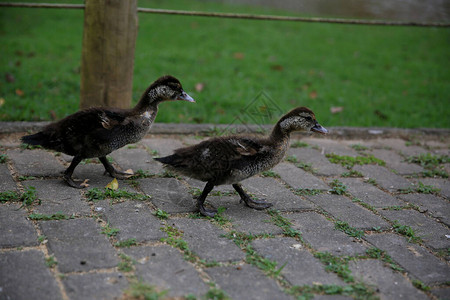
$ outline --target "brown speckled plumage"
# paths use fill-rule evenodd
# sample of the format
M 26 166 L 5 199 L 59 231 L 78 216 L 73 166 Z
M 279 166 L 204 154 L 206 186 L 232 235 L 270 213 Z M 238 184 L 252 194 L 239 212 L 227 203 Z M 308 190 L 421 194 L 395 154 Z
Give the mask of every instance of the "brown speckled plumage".
M 278 121 L 269 137 L 263 138 L 248 136 L 237 136 L 219 137 L 207 140 L 195 145 L 175 150 L 173 155 L 155 159 L 165 164 L 168 169 L 192 178 L 207 182 L 204 190 L 197 203 L 199 209 L 202 214 L 209 216 L 213 216 L 215 212 L 206 210 L 203 205 L 207 195 L 215 185 L 232 184 L 248 206 L 258 209 L 262 209 L 272 205 L 269 203 L 252 200 L 243 190 L 239 182 L 245 179 L 272 168 L 283 159 L 289 146 L 290 136 L 291 131 L 316 131 L 322 133 L 327 133 L 325 129 L 318 124 L 312 111 L 304 107 L 299 107 L 286 114 Z
M 176 78 L 168 75 L 160 78 L 150 85 L 143 94 L 138 104 L 132 109 L 105 108 L 101 107 L 91 108 L 79 111 L 45 127 L 42 131 L 35 134 L 22 137 L 23 142 L 32 145 L 39 145 L 45 148 L 50 149 L 74 156 L 71 164 L 65 172 L 64 178 L 70 186 L 79 188 L 80 185 L 75 184 L 71 177 L 75 168 L 82 159 L 98 157 L 109 174 L 117 178 L 126 178 L 129 174 L 116 170 L 106 159 L 106 155 L 128 144 L 137 142 L 143 138 L 150 128 L 157 114 L 159 102 L 170 100 L 185 100 L 193 102 L 192 98 L 183 91 L 181 84 Z

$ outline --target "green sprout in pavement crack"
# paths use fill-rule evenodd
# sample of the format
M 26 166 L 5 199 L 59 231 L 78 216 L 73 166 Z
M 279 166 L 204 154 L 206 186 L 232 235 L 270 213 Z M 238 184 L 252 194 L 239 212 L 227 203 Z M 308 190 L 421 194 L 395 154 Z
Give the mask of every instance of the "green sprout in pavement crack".
M 433 155 L 430 153 L 425 153 L 427 154 L 422 154 L 414 156 L 410 156 L 406 158 L 406 161 L 410 163 L 415 163 L 420 165 L 426 170 L 422 172 L 422 176 L 427 177 L 433 177 L 438 176 L 444 178 L 448 178 L 448 173 L 444 169 L 443 165 L 450 162 L 450 156 L 446 155 Z
M 311 189 L 305 188 L 307 189 L 299 188 L 294 190 L 294 194 L 302 196 L 304 196 L 311 195 L 309 196 L 317 195 L 321 194 L 325 192 L 324 190 L 316 189 Z
M 354 144 L 350 146 L 352 148 L 357 151 L 362 151 L 370 149 L 366 146 L 364 146 L 360 144 Z
M 130 257 L 123 253 L 119 253 L 119 256 L 121 260 L 117 266 L 119 271 L 126 272 L 132 272 L 134 269 L 134 265 L 136 262 Z
M 10 202 L 22 202 L 22 203 L 21 207 L 28 206 L 32 205 L 37 199 L 40 205 L 40 201 L 36 194 L 36 189 L 32 186 L 28 186 L 23 193 L 21 193 L 17 191 L 10 191 L 0 192 L 0 201 L 1 203 Z
M 264 171 L 260 174 L 264 177 L 280 178 L 280 175 L 278 174 L 272 170 L 267 170 L 269 171 Z
M 176 248 L 180 249 L 184 254 L 184 258 L 188 261 L 192 262 L 196 262 L 199 261 L 198 257 L 190 250 L 188 245 L 186 241 L 182 239 L 183 235 L 183 232 L 172 226 L 167 225 L 164 227 L 159 228 L 163 231 L 167 233 L 168 237 L 164 238 L 161 238 L 161 242 L 164 242 L 173 247 Z
M 375 207 L 365 202 L 358 198 L 354 198 L 353 197 L 352 202 L 357 203 L 369 210 L 376 214 L 378 213 L 378 212 Z
M 359 165 L 374 164 L 382 166 L 385 166 L 386 164 L 384 161 L 377 158 L 372 155 L 362 156 L 342 156 L 332 153 L 328 153 L 330 154 L 326 154 L 326 156 L 329 160 L 332 163 L 336 164 L 340 164 L 344 167 L 350 169 L 355 165 Z
M 414 230 L 409 226 L 400 224 L 396 219 L 393 224 L 393 227 L 394 231 L 408 238 L 408 242 L 418 243 L 422 242 L 422 241 L 421 237 L 417 236 Z
M 226 208 L 224 207 L 218 207 L 217 210 L 217 212 L 214 217 L 210 217 L 204 216 L 199 213 L 193 213 L 189 215 L 189 218 L 196 219 L 206 219 L 211 221 L 223 227 L 228 225 L 231 224 L 231 220 L 222 214 L 226 211 Z
M 438 194 L 440 191 L 440 189 L 430 185 L 426 185 L 419 181 L 417 185 L 415 187 L 411 187 L 406 189 L 399 189 L 398 192 L 402 194 L 416 193 L 429 194 Z
M 345 286 L 337 285 L 323 285 L 319 284 L 310 286 L 306 285 L 302 286 L 294 286 L 288 289 L 287 293 L 299 299 L 306 300 L 313 299 L 317 295 L 336 295 L 349 296 L 355 299 L 374 300 L 379 298 L 376 295 L 376 291 L 371 287 L 366 284 L 362 283 L 354 283 Z
M 134 246 L 138 244 L 136 239 L 135 238 L 131 238 L 126 240 L 117 242 L 114 244 L 115 246 L 121 248 L 125 247 L 128 248 L 132 246 Z
M 333 188 L 329 190 L 330 193 L 338 195 L 343 195 L 347 194 L 347 185 L 346 187 L 343 183 L 336 179 L 334 179 L 331 183 L 330 181 L 330 186 Z
M 53 255 L 50 256 L 46 258 L 45 259 L 45 265 L 50 268 L 52 268 L 56 266 L 57 265 L 57 261 L 55 259 Z
M 46 221 L 53 220 L 65 220 L 72 219 L 75 217 L 73 216 L 68 216 L 60 212 L 57 212 L 57 213 L 49 215 L 42 214 L 38 213 L 33 213 L 28 216 L 29 219 L 32 220 Z
M 154 214 L 155 216 L 161 220 L 165 220 L 169 218 L 169 214 L 163 210 L 159 209 L 158 208 Z
M 271 217 L 271 222 L 275 225 L 282 229 L 285 236 L 296 238 L 303 243 L 303 239 L 301 235 L 301 232 L 293 228 L 292 227 L 292 222 L 290 221 L 286 218 L 282 216 L 281 215 L 279 211 L 275 210 L 268 210 L 268 213 Z
M 101 233 L 107 235 L 108 237 L 112 237 L 116 236 L 119 232 L 120 230 L 116 228 L 111 227 L 109 223 L 106 224 L 106 225 L 102 227 L 102 229 Z
M 294 148 L 300 148 L 309 147 L 309 144 L 308 144 L 304 142 L 298 141 L 294 141 L 296 142 L 291 143 L 291 147 Z
M 154 300 L 163 299 L 167 298 L 165 297 L 168 291 L 166 290 L 160 291 L 155 287 L 141 281 L 136 281 L 131 283 L 129 288 L 124 291 L 124 295 L 125 295 L 124 299 L 134 299 L 139 300 L 143 299 L 147 300 Z
M 102 188 L 94 188 L 87 191 L 86 196 L 88 201 L 97 202 L 106 199 L 111 199 L 111 203 L 116 199 L 124 198 L 142 201 L 150 200 L 150 196 L 131 192 L 121 189 L 114 190 L 106 188 L 100 189 Z
M 378 259 L 382 261 L 387 264 L 390 268 L 396 271 L 403 272 L 404 272 L 404 269 L 394 262 L 390 256 L 385 251 L 378 248 L 370 248 L 366 250 L 366 256 L 364 257 L 357 257 L 360 258 L 367 258 Z
M 335 229 L 339 230 L 343 232 L 352 237 L 354 237 L 358 239 L 361 239 L 364 235 L 364 231 L 360 230 L 356 230 L 358 229 L 352 227 L 346 222 L 337 220 L 336 222 L 335 220 Z
M 0 154 L 0 164 L 6 163 L 7 159 L 7 156 L 4 154 Z
M 350 170 L 350 171 L 342 173 L 341 176 L 342 177 L 346 177 L 359 178 L 363 177 L 363 174 L 361 172 L 354 170 Z

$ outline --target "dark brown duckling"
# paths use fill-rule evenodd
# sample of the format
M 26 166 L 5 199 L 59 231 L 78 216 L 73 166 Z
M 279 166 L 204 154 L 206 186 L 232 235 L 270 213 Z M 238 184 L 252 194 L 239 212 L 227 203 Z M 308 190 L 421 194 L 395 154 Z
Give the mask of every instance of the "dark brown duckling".
M 215 215 L 216 210 L 207 210 L 204 206 L 204 202 L 208 194 L 216 185 L 231 184 L 238 193 L 247 206 L 256 209 L 264 209 L 270 207 L 271 203 L 252 199 L 243 189 L 239 182 L 259 173 L 270 169 L 279 163 L 284 157 L 289 146 L 290 133 L 294 131 L 311 131 L 326 134 L 327 130 L 318 123 L 313 112 L 305 107 L 298 107 L 286 114 L 278 121 L 269 137 L 265 138 L 260 138 L 248 136 L 234 136 L 220 137 L 207 140 L 195 145 L 175 150 L 173 155 L 154 159 L 164 164 L 170 170 L 186 176 L 207 182 L 202 194 L 197 200 L 197 207 L 202 215 L 211 217 Z
M 137 105 L 131 109 L 108 108 L 98 107 L 81 110 L 57 122 L 48 125 L 41 131 L 35 134 L 22 137 L 24 143 L 32 145 L 39 145 L 45 148 L 61 152 L 74 157 L 70 165 L 64 173 L 64 179 L 71 187 L 80 188 L 85 187 L 75 183 L 72 178 L 73 171 L 83 159 L 98 157 L 109 174 L 114 177 L 120 179 L 128 178 L 131 174 L 116 170 L 109 162 L 106 157 L 111 152 L 128 144 L 137 142 L 143 138 L 150 128 L 157 114 L 159 103 L 172 100 L 183 100 L 191 102 L 196 101 L 183 90 L 180 80 L 168 75 L 159 78 L 146 89 Z

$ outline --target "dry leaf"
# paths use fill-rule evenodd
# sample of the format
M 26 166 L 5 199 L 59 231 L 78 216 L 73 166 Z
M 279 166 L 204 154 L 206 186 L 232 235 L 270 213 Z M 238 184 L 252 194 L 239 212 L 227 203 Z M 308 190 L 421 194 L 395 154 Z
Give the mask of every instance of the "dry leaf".
M 6 101 L 5 100 L 4 98 L 0 98 L 0 107 L 4 105 Z
M 240 52 L 237 52 L 233 54 L 233 57 L 236 59 L 244 59 L 245 56 L 244 53 Z
M 18 89 L 15 90 L 16 95 L 21 96 L 25 95 L 24 94 L 24 92 L 22 90 Z
M 314 90 L 309 93 L 309 97 L 312 99 L 316 99 L 318 95 L 317 91 Z
M 132 176 L 133 174 L 134 176 L 134 171 L 132 169 L 128 169 L 124 172 Z
M 204 88 L 204 83 L 198 83 L 195 85 L 195 89 L 197 92 L 201 92 Z
M 272 65 L 270 68 L 273 70 L 277 71 L 281 71 L 285 68 L 281 65 Z
M 119 186 L 118 182 L 116 178 L 114 178 L 111 182 L 106 185 L 106 188 L 108 188 L 112 190 L 117 190 Z
M 330 112 L 333 114 L 339 113 L 343 111 L 344 107 L 340 107 L 342 106 L 338 107 L 332 107 L 330 108 Z

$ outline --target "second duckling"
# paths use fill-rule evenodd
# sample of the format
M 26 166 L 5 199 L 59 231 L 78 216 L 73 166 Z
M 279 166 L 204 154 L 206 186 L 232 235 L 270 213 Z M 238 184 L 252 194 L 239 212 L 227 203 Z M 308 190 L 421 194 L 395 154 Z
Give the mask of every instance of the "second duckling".
M 195 145 L 175 150 L 173 155 L 154 159 L 166 165 L 167 169 L 192 178 L 206 182 L 206 186 L 197 201 L 197 206 L 200 213 L 205 216 L 213 217 L 217 211 L 206 209 L 204 203 L 208 194 L 216 185 L 231 184 L 248 207 L 260 210 L 271 207 L 272 203 L 252 199 L 244 190 L 239 182 L 271 168 L 278 164 L 284 157 L 289 147 L 290 133 L 294 131 L 311 131 L 326 134 L 328 131 L 318 123 L 313 112 L 305 107 L 298 107 L 285 114 L 277 123 L 268 137 L 264 138 L 258 138 L 250 136 L 232 136 L 213 138 Z

